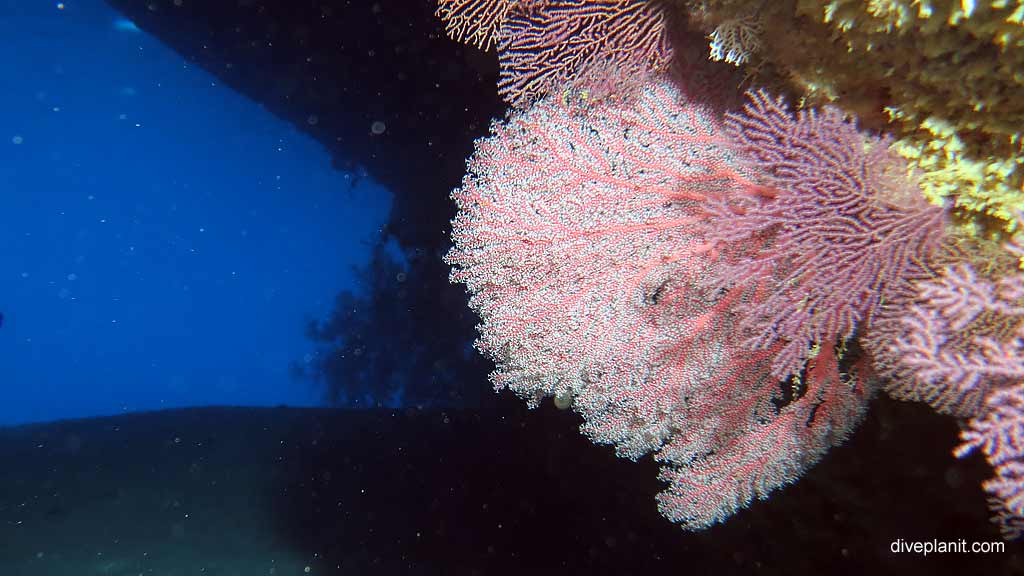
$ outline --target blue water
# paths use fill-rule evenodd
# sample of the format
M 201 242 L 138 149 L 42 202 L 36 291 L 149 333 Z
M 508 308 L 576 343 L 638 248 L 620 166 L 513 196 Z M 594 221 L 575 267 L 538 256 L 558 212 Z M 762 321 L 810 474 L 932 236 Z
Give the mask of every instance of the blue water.
M 364 265 L 389 211 L 389 194 L 367 178 L 334 169 L 321 146 L 156 41 L 99 0 L 60 3 L 4 0 L 0 2 L 0 189 L 0 371 L 0 425 L 182 406 L 316 404 L 320 394 L 314 387 L 288 378 L 288 364 L 313 352 L 302 331 L 307 320 L 325 316 L 337 291 L 352 287 L 354 266 Z

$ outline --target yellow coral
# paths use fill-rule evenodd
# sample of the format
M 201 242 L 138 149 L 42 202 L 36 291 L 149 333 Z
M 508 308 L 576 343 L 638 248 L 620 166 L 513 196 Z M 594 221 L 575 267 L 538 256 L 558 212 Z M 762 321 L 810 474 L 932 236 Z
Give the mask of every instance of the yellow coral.
M 966 213 L 963 225 L 973 236 L 983 233 L 986 222 L 976 217 L 983 214 L 1003 221 L 1001 228 L 1012 233 L 1019 225 L 1015 212 L 1024 208 L 1024 190 L 1014 185 L 1024 168 L 1024 157 L 972 159 L 964 155 L 965 146 L 958 136 L 954 126 L 937 118 L 927 118 L 921 125 L 921 129 L 929 133 L 931 138 L 904 138 L 894 145 L 895 149 L 910 161 L 910 167 L 920 174 L 918 179 L 925 195 L 933 202 L 940 203 L 951 197 L 955 200 L 955 207 Z M 894 117 L 899 117 L 899 111 L 890 110 Z

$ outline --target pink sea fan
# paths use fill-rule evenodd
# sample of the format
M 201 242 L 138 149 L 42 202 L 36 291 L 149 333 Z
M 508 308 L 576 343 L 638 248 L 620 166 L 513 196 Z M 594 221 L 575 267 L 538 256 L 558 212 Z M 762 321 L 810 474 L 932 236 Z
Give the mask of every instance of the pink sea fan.
M 548 0 L 438 0 L 436 14 L 445 24 L 446 32 L 455 40 L 476 46 L 484 50 L 490 50 L 495 42 L 510 13 L 516 10 L 529 13 Z
M 748 253 L 724 268 L 725 282 L 741 286 L 772 277 L 778 288 L 766 297 L 745 307 L 742 326 L 748 336 L 745 343 L 754 350 L 782 343 L 771 370 L 780 379 L 800 372 L 814 346 L 851 338 L 856 328 L 869 326 L 882 302 L 907 289 L 907 280 L 918 274 L 923 262 L 939 247 L 943 236 L 944 210 L 927 202 L 906 170 L 906 162 L 888 148 L 887 140 L 863 135 L 837 108 L 791 113 L 781 99 L 773 99 L 762 92 L 752 92 L 742 112 L 728 115 L 727 130 L 752 171 L 761 175 L 763 187 L 760 197 L 740 197 L 716 205 L 715 239 L 728 244 L 748 243 Z
M 1011 254 L 1021 254 L 1020 241 L 1007 245 L 1010 254 L 995 255 L 986 262 L 987 274 L 980 274 L 968 261 L 953 261 L 933 277 L 917 282 L 913 293 L 889 306 L 877 329 L 867 340 L 873 356 L 882 360 L 883 373 L 891 377 L 886 390 L 897 398 L 927 402 L 938 411 L 950 413 L 966 421 L 960 446 L 953 452 L 958 458 L 979 450 L 993 467 L 997 475 L 984 483 L 995 519 L 1008 539 L 1024 535 L 1024 274 L 1010 268 L 1016 264 Z
M 999 524 L 1006 538 L 1013 539 L 1024 535 L 1024 381 L 1011 387 L 994 392 L 988 399 L 983 417 L 973 418 L 961 435 L 963 442 L 954 452 L 955 456 L 962 457 L 976 450 L 981 451 L 995 470 L 995 476 L 984 483 L 983 487 L 990 495 L 989 503 L 994 513 L 994 521 Z
M 498 88 L 505 100 L 518 108 L 545 94 L 554 93 L 565 84 L 585 76 L 592 76 L 603 70 L 614 69 L 626 77 L 666 69 L 673 53 L 666 33 L 663 9 L 658 4 L 644 0 L 548 0 L 535 3 L 530 10 L 512 10 L 500 31 L 498 48 L 501 73 Z
M 993 281 L 978 276 L 970 264 L 958 263 L 947 268 L 934 280 L 918 283 L 916 299 L 898 319 L 902 329 L 892 334 L 885 345 L 891 350 L 887 355 L 896 358 L 894 370 L 902 376 L 890 385 L 890 393 L 899 398 L 926 402 L 938 410 L 964 417 L 978 416 L 990 391 L 1024 379 L 1024 353 L 1019 342 L 1024 335 L 1024 277 L 1016 274 Z
M 491 379 L 497 388 L 509 388 L 534 405 L 545 396 L 572 397 L 574 407 L 584 418 L 583 431 L 596 442 L 614 445 L 619 455 L 633 459 L 652 452 L 663 465 L 661 477 L 670 484 L 658 501 L 662 513 L 688 528 L 705 528 L 795 478 L 852 429 L 863 411 L 868 390 L 840 375 L 832 345 L 826 342 L 808 365 L 803 383 L 780 382 L 768 370 L 780 344 L 749 351 L 738 342 L 739 310 L 781 288 L 770 275 L 735 288 L 720 282 L 718 266 L 747 244 L 714 246 L 708 239 L 710 204 L 755 193 L 751 172 L 725 137 L 721 121 L 665 79 L 648 83 L 634 98 L 602 100 L 584 113 L 559 98 L 548 98 L 492 127 L 492 137 L 479 141 L 462 187 L 452 193 L 461 211 L 453 222 L 452 280 L 465 283 L 472 295 L 470 304 L 481 316 L 479 348 L 497 363 Z
M 611 100 L 582 115 L 556 97 L 548 99 L 492 127 L 493 137 L 479 141 L 462 188 L 452 193 L 461 211 L 453 223 L 452 279 L 466 284 L 473 296 L 470 303 L 482 316 L 480 345 L 500 363 L 495 383 L 528 396 L 576 392 L 599 374 L 607 378 L 618 365 L 625 375 L 646 363 L 670 319 L 653 317 L 678 301 L 671 297 L 707 269 L 702 254 L 708 249 L 699 233 L 704 217 L 693 209 L 707 197 L 737 186 L 737 175 L 730 169 L 731 154 L 722 144 L 719 124 L 683 98 L 669 82 L 653 84 L 630 106 L 614 106 Z M 595 370 L 585 349 L 611 366 Z

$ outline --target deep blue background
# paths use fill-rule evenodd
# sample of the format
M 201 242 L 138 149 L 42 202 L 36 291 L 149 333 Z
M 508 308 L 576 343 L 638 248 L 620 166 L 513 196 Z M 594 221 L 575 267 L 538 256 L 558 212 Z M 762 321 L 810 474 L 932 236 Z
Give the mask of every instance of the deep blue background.
M 310 405 L 319 402 L 317 387 L 288 378 L 289 365 L 314 351 L 303 332 L 306 321 L 327 314 L 337 291 L 352 288 L 353 267 L 364 265 L 389 211 L 389 199 L 370 178 L 335 170 L 321 146 L 192 65 L 129 23 L 100 0 L 82 0 L 65 3 L 0 0 L 0 75 L 0 310 L 5 316 L 0 332 L 0 425 L 190 405 Z

